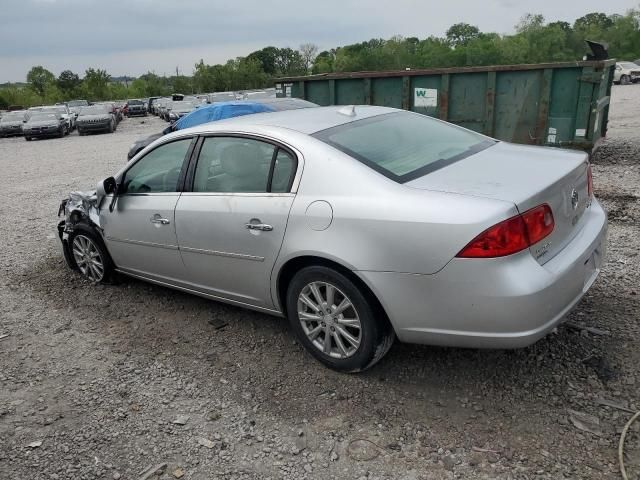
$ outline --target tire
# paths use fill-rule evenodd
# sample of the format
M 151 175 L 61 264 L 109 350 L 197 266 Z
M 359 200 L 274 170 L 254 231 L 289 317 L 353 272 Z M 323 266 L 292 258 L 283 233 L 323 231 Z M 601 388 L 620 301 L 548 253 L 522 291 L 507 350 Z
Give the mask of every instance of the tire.
M 79 128 L 77 128 L 78 134 L 79 136 L 83 136 L 85 134 L 84 131 Z
M 93 283 L 113 283 L 115 276 L 115 267 L 111 258 L 101 238 L 91 226 L 82 223 L 74 225 L 74 231 L 68 236 L 68 244 L 70 264 L 71 268 L 78 271 L 83 277 Z M 89 257 L 94 258 L 94 263 L 88 263 L 87 261 Z M 97 261 L 101 266 L 100 268 L 96 263 Z
M 63 138 L 65 136 L 65 132 L 66 128 L 64 127 L 58 132 L 57 137 L 59 138 Z
M 27 141 L 31 141 L 32 139 L 32 137 L 25 136 L 25 140 Z
M 631 82 L 631 80 L 629 76 L 627 75 L 622 75 L 620 79 L 620 84 L 623 85 L 629 85 Z
M 113 133 L 115 129 L 114 127 L 114 123 L 112 121 L 109 126 L 107 132 L 109 133 Z
M 302 344 L 312 356 L 331 369 L 342 372 L 358 372 L 368 369 L 376 363 L 388 352 L 395 338 L 394 332 L 384 314 L 377 306 L 377 302 L 370 298 L 368 292 L 364 292 L 346 276 L 336 270 L 322 266 L 308 266 L 296 273 L 289 284 L 286 297 L 287 314 L 291 327 Z M 326 302 L 330 286 L 333 287 L 333 300 L 330 305 Z M 318 307 L 326 309 L 321 317 L 315 313 Z M 308 316 L 306 320 L 301 320 L 301 313 Z M 322 302 L 318 301 L 316 294 L 320 295 Z M 351 305 L 345 308 L 345 301 Z M 312 300 L 310 305 L 306 300 Z

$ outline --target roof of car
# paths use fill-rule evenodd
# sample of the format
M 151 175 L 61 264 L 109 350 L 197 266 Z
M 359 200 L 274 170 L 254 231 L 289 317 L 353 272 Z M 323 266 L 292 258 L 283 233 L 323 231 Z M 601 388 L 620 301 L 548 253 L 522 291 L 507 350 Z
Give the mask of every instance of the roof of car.
M 355 115 L 349 115 L 351 106 L 328 106 L 328 107 L 306 108 L 248 115 L 218 121 L 213 123 L 200 126 L 194 128 L 201 131 L 209 126 L 212 130 L 217 130 L 219 126 L 230 127 L 244 127 L 255 125 L 285 128 L 309 135 L 332 127 L 375 116 L 390 113 L 397 112 L 397 109 L 375 106 L 354 106 Z

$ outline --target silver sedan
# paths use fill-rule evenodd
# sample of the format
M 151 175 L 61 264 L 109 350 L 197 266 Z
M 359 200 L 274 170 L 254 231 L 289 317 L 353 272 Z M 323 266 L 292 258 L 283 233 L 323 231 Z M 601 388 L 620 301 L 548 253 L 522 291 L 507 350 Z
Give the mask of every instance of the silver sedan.
M 215 300 L 287 317 L 300 341 L 321 363 L 341 371 L 357 371 L 370 367 L 386 354 L 396 337 L 403 342 L 468 347 L 513 348 L 532 344 L 554 328 L 592 285 L 600 270 L 606 245 L 606 214 L 593 196 L 589 156 L 581 152 L 509 144 L 418 114 L 382 107 L 360 106 L 319 108 L 250 115 L 196 127 L 164 136 L 143 150 L 117 174 L 99 183 L 96 192 L 71 194 L 60 206 L 65 218 L 58 227 L 67 263 L 94 282 L 108 282 L 117 272 Z

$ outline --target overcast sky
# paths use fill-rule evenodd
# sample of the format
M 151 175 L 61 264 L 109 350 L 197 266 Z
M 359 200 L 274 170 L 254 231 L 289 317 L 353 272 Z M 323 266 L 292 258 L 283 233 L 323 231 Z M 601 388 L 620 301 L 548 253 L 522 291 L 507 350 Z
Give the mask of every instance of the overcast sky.
M 542 13 L 548 21 L 563 20 L 570 21 L 589 12 L 622 13 L 638 5 L 638 0 L 538 0 L 534 2 L 522 0 L 400 0 L 384 1 L 364 0 L 224 0 L 0 0 L 0 81 L 24 81 L 28 70 L 35 65 L 42 65 L 57 75 L 66 68 L 81 74 L 89 67 L 104 68 L 113 76 L 142 74 L 149 70 L 161 74 L 174 72 L 177 65 L 182 73 L 191 74 L 194 64 L 202 58 L 207 63 L 219 63 L 269 45 L 296 48 L 302 43 L 312 42 L 324 49 L 377 37 L 387 38 L 395 34 L 424 38 L 430 35 L 442 35 L 453 23 L 464 22 L 476 25 L 483 31 L 511 33 L 515 24 L 525 13 Z

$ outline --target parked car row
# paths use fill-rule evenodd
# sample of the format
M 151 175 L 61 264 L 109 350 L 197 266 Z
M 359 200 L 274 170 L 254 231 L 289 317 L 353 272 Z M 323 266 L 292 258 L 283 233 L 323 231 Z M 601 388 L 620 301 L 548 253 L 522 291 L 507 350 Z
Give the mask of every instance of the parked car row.
M 149 97 L 147 105 L 147 111 L 159 117 L 168 122 L 173 123 L 202 105 L 224 102 L 245 100 L 250 101 L 256 101 L 264 99 L 275 98 L 275 89 L 269 87 L 268 89 L 256 90 L 219 92 L 213 93 L 193 95 L 186 95 L 175 93 L 168 97 Z
M 227 102 L 220 102 L 209 105 L 203 105 L 179 118 L 163 131 L 144 137 L 140 138 L 133 143 L 128 153 L 128 160 L 130 160 L 146 147 L 162 136 L 176 131 L 220 120 L 257 113 L 300 109 L 304 108 L 317 107 L 318 105 L 301 99 L 293 98 L 266 98 L 259 101 L 253 101 L 243 100 Z
M 114 132 L 126 113 L 129 102 L 124 103 L 120 101 L 100 102 L 92 104 L 85 100 L 76 100 L 52 105 L 32 107 L 26 110 L 14 110 L 0 114 L 0 136 L 24 136 L 27 141 L 37 138 L 52 137 L 64 137 L 77 128 L 79 135 L 83 135 L 90 132 Z M 139 101 L 143 108 L 144 103 Z

